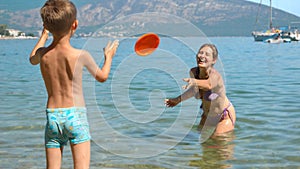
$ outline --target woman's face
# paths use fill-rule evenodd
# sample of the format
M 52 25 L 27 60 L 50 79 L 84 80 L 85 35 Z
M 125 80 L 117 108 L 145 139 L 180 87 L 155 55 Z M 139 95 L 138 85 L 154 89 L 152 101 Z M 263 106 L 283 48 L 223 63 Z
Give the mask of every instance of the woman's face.
M 203 68 L 205 68 L 212 67 L 213 63 L 214 65 L 216 61 L 213 57 L 213 50 L 208 46 L 204 46 L 206 47 L 201 48 L 197 54 L 196 57 L 196 59 L 198 67 Z

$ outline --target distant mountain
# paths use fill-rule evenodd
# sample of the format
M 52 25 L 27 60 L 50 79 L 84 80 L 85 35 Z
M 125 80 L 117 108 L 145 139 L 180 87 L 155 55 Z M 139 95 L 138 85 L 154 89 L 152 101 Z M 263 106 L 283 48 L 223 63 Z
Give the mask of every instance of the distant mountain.
M 79 32 L 86 32 L 93 31 L 103 25 L 124 16 L 126 16 L 137 13 L 148 12 L 158 12 L 170 14 L 180 17 L 189 21 L 198 27 L 208 36 L 250 36 L 252 31 L 255 29 L 264 29 L 268 28 L 269 12 L 269 7 L 262 5 L 260 10 L 258 10 L 258 4 L 241 0 L 151 0 L 112 0 L 108 1 L 104 0 L 73 0 L 78 9 L 78 18 L 80 23 Z M 42 25 L 39 13 L 39 8 L 43 5 L 43 1 L 39 2 L 38 5 L 32 1 L 19 1 L 16 3 L 17 0 L 12 0 L 5 2 L 8 4 L 0 4 L 0 24 L 8 24 L 10 28 L 14 28 L 31 32 L 40 30 Z M 286 26 L 293 21 L 300 21 L 300 17 L 287 13 L 281 10 L 275 9 L 273 11 L 273 26 Z M 15 7 L 11 4 L 17 4 Z M 258 16 L 258 11 L 260 12 Z

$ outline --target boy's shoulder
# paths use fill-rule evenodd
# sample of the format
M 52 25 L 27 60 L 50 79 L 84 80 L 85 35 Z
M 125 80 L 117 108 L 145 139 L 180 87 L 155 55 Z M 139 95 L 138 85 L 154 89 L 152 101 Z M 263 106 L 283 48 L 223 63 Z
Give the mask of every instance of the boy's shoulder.
M 61 49 L 63 48 L 58 48 L 54 47 L 54 48 L 50 46 L 48 46 L 46 50 L 48 49 L 50 50 L 54 50 L 64 52 L 65 52 L 75 55 L 73 54 L 80 55 L 85 55 L 89 54 L 89 52 L 85 50 L 76 48 L 72 46 L 68 46 L 68 47 Z

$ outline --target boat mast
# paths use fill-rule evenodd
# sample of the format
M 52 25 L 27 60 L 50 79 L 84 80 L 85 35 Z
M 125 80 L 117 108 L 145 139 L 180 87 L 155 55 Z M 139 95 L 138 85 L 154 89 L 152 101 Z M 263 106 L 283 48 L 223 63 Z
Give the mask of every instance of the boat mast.
M 273 27 L 272 22 L 272 0 L 270 0 L 270 29 L 274 28 Z

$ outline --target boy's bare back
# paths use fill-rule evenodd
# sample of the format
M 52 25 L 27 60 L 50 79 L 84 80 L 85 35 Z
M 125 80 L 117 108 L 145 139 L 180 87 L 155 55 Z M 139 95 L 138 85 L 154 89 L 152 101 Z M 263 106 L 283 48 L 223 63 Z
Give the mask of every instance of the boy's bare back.
M 104 50 L 105 62 L 109 62 L 103 66 L 102 71 L 95 62 L 91 55 L 86 51 L 73 48 L 68 41 L 61 41 L 57 43 L 52 43 L 49 47 L 37 49 L 36 55 L 40 55 L 40 66 L 42 74 L 45 84 L 47 90 L 48 96 L 47 108 L 53 108 L 76 107 L 85 107 L 85 105 L 82 88 L 82 71 L 85 66 L 89 71 L 98 81 L 103 82 L 108 78 L 111 62 L 114 55 L 118 46 L 118 41 L 114 41 L 113 43 L 109 43 Z
M 42 74 L 48 94 L 47 108 L 70 107 L 83 107 L 85 106 L 83 98 L 82 87 L 81 81 L 83 65 L 81 57 L 81 55 L 87 55 L 87 53 L 77 49 L 72 48 L 69 44 L 60 44 L 53 47 L 51 45 L 50 47 L 43 49 L 47 52 L 41 57 L 40 65 Z

